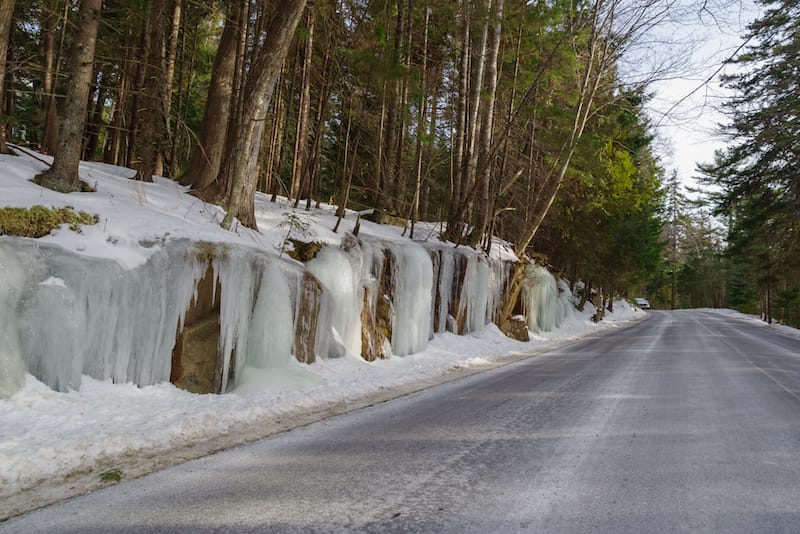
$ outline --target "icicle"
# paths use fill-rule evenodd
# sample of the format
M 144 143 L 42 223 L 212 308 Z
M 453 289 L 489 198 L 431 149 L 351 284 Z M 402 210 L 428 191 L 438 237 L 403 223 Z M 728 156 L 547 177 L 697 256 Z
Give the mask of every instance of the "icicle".
M 17 308 L 17 331 L 20 352 L 29 372 L 53 388 L 62 391 L 79 388 L 82 373 L 100 379 L 146 385 L 169 380 L 172 348 L 175 342 L 175 330 L 194 292 L 195 280 L 199 276 L 192 245 L 188 242 L 175 242 L 153 255 L 146 265 L 127 271 L 114 261 L 83 257 L 54 246 L 17 241 L 13 246 L 29 264 L 27 281 L 19 287 L 24 294 Z
M 0 399 L 7 398 L 19 390 L 24 385 L 24 366 L 19 349 L 16 315 L 20 289 L 24 287 L 26 270 L 16 258 L 11 250 L 11 246 L 0 243 Z
M 559 312 L 558 291 L 555 279 L 551 273 L 542 266 L 530 265 L 526 268 L 525 291 L 525 303 L 529 330 L 546 332 L 554 329 L 560 321 L 560 317 L 564 312 Z
M 320 250 L 316 257 L 306 264 L 307 269 L 322 283 L 326 291 L 326 317 L 329 317 L 332 326 L 340 336 L 348 353 L 355 355 L 361 355 L 361 314 L 364 290 L 361 283 L 361 250 L 355 246 L 349 253 L 336 246 L 326 246 Z
M 488 294 L 485 320 L 487 324 L 497 319 L 502 312 L 503 302 L 503 291 L 510 273 L 510 263 L 494 258 L 489 258 L 489 277 L 487 290 Z
M 470 255 L 467 259 L 467 264 L 459 302 L 459 315 L 464 314 L 465 320 L 462 334 L 477 331 L 484 328 L 488 296 L 488 266 L 481 258 L 475 255 Z
M 291 360 L 294 331 L 290 291 L 288 281 L 278 266 L 267 264 L 261 277 L 260 287 L 248 328 L 246 364 L 257 368 L 277 368 L 287 366 Z
M 394 301 L 395 312 L 393 324 L 391 345 L 393 353 L 401 356 L 420 351 L 427 345 L 430 335 L 431 294 L 432 282 L 432 264 L 430 256 L 424 248 L 417 244 L 398 245 L 392 244 L 391 249 L 398 259 Z
M 251 254 L 245 254 L 240 248 L 231 248 L 224 257 L 213 259 L 215 271 L 219 273 L 219 279 L 221 287 L 220 306 L 220 347 L 222 351 L 223 368 L 222 373 L 222 392 L 226 391 L 229 383 L 244 368 L 247 351 L 247 334 L 255 292 L 255 283 L 254 260 Z M 237 355 L 233 362 L 234 350 Z

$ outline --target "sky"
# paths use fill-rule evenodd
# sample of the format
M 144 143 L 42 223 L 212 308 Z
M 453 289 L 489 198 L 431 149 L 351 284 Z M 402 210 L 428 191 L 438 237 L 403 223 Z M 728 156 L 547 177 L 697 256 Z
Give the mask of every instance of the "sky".
M 658 137 L 657 151 L 668 174 L 675 170 L 684 185 L 694 185 L 695 168 L 698 163 L 712 162 L 715 151 L 726 146 L 717 126 L 726 120 L 719 108 L 729 93 L 719 83 L 719 75 L 732 70 L 722 65 L 743 43 L 747 25 L 758 15 L 759 9 L 753 0 L 720 1 L 716 4 L 708 2 L 708 12 L 691 11 L 685 14 L 685 19 L 666 26 L 663 31 L 674 41 L 666 49 L 679 58 L 679 71 L 674 76 L 650 85 L 655 95 L 648 108 Z

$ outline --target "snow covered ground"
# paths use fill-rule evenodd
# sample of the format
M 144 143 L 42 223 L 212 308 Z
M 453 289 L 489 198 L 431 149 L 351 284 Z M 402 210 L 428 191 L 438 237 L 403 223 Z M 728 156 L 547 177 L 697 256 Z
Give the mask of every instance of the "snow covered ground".
M 144 387 L 100 381 L 84 375 L 79 389 L 63 393 L 54 391 L 28 374 L 22 389 L 0 403 L 0 518 L 103 485 L 100 474 L 118 468 L 123 477 L 129 477 L 333 415 L 536 354 L 570 340 L 644 317 L 644 312 L 620 301 L 600 325 L 589 320 L 595 309 L 570 315 L 555 331 L 535 335 L 526 344 L 506 338 L 493 324 L 468 336 L 437 334 L 427 348 L 414 354 L 370 363 L 354 356 L 328 360 L 323 358 L 310 366 L 294 362 L 279 371 L 250 369 L 234 392 L 223 395 L 194 395 L 166 383 Z M 97 163 L 81 164 L 82 178 L 97 188 L 97 192 L 61 194 L 37 186 L 28 180 L 46 168 L 47 156 L 24 154 L 19 157 L 0 156 L 0 206 L 70 206 L 99 216 L 99 223 L 76 232 L 63 228 L 40 240 L 84 255 L 115 260 L 126 269 L 141 266 L 166 240 L 182 238 L 244 245 L 277 252 L 287 234 L 286 213 L 294 213 L 286 199 L 273 203 L 259 194 L 256 208 L 260 233 L 241 227 L 230 233 L 219 228 L 223 211 L 186 194 L 186 189 L 170 180 L 157 178 L 154 184 L 135 183 L 126 178 L 132 171 Z M 356 213 L 349 212 L 339 233 L 333 233 L 335 207 L 324 205 L 318 209 L 294 212 L 309 225 L 297 238 L 335 243 L 355 225 Z M 402 242 L 401 228 L 362 221 L 361 235 Z M 436 226 L 422 224 L 417 226 L 418 238 L 436 240 Z M 497 247 L 495 256 L 511 257 L 509 250 Z

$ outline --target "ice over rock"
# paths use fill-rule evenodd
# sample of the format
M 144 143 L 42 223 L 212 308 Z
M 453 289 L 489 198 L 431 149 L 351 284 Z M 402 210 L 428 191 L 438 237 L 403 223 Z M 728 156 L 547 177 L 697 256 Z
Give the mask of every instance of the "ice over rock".
M 197 299 L 199 281 L 209 272 L 213 273 L 211 301 L 218 302 L 219 336 L 213 380 L 220 394 L 289 369 L 299 361 L 342 356 L 342 352 L 361 358 L 402 356 L 423 350 L 433 335 L 447 330 L 462 334 L 477 331 L 499 317 L 511 264 L 488 259 L 474 251 L 435 243 L 399 242 L 366 237 L 342 246 L 326 245 L 306 264 L 243 246 L 202 245 L 184 240 L 166 241 L 145 265 L 129 270 L 109 260 L 86 257 L 52 245 L 16 238 L 0 240 L 0 398 L 7 397 L 22 386 L 25 371 L 59 392 L 80 388 L 81 376 L 142 386 L 174 380 L 173 357 L 177 335 L 182 332 L 186 312 Z M 569 290 L 560 289 L 547 269 L 531 266 L 528 270 L 524 300 L 530 330 L 542 331 L 554 328 L 570 313 Z

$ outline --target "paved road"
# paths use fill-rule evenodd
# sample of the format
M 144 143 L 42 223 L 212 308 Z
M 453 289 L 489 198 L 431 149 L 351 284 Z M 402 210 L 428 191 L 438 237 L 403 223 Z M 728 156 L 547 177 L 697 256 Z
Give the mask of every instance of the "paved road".
M 621 332 L 599 336 L 532 359 L 202 459 L 0 523 L 0 532 L 389 532 L 605 532 L 609 533 L 710 532 L 800 532 L 800 340 L 705 311 L 653 312 L 647 320 Z

